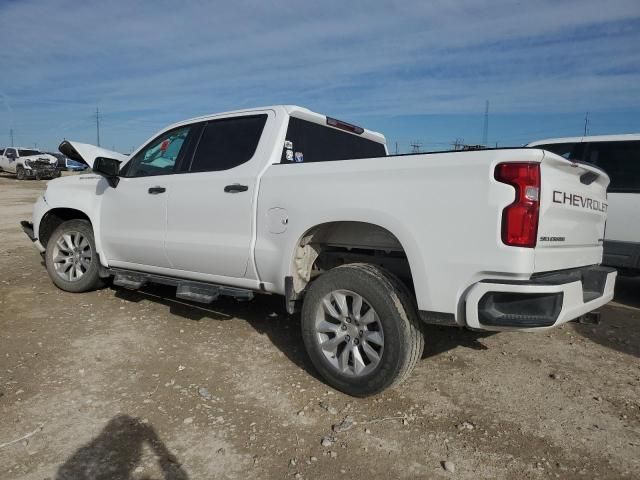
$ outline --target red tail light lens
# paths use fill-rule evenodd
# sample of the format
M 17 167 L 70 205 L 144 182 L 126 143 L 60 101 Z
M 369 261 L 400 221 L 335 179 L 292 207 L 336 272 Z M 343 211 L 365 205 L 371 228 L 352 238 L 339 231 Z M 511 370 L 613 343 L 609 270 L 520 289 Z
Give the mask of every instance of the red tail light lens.
M 511 185 L 515 188 L 515 201 L 503 210 L 502 219 L 502 240 L 505 245 L 532 248 L 536 246 L 539 212 L 540 184 L 540 168 L 539 163 L 501 163 L 496 166 L 495 177 L 497 181 Z

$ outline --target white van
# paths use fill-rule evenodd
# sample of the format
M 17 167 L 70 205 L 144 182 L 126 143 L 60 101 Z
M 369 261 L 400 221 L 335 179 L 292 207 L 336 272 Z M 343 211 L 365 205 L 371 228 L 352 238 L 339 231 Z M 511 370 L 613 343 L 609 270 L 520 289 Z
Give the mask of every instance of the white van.
M 571 160 L 591 163 L 601 168 L 609 175 L 611 180 L 608 190 L 608 207 L 604 246 L 603 264 L 615 267 L 624 273 L 640 275 L 640 134 L 627 134 L 560 138 L 541 140 L 530 143 L 528 147 L 542 148 Z

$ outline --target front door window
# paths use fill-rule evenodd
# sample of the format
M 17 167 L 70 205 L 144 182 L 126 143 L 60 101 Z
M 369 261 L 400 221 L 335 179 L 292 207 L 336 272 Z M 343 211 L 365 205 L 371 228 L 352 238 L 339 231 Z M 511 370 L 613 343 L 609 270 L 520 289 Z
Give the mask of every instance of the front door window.
M 125 176 L 130 177 L 137 177 L 161 175 L 165 175 L 174 173 L 175 169 L 186 149 L 184 148 L 188 134 L 191 128 L 189 125 L 172 130 L 161 135 L 140 151 L 135 156 L 130 162 L 126 170 Z

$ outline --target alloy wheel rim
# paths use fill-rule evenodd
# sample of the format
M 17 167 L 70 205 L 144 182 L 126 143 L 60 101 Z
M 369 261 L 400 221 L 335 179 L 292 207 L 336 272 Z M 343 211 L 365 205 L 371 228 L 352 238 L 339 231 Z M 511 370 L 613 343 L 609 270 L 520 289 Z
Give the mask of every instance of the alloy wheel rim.
M 87 237 L 81 233 L 76 231 L 64 233 L 56 240 L 53 251 L 53 262 L 54 268 L 58 276 L 64 280 L 69 282 L 73 282 L 77 281 L 83 277 L 90 267 L 92 259 L 92 250 L 91 245 Z
M 358 377 L 366 375 L 375 369 L 381 361 L 384 349 L 384 335 L 381 322 L 377 313 L 368 301 L 360 295 L 352 291 L 340 289 L 332 291 L 324 296 L 317 310 L 315 320 L 315 337 L 324 356 L 332 367 L 340 373 L 345 375 Z

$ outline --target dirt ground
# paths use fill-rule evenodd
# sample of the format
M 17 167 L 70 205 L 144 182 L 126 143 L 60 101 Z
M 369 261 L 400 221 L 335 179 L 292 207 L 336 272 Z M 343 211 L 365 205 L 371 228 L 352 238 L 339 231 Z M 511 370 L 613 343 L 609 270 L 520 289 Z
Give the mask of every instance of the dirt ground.
M 262 296 L 247 304 L 225 299 L 205 307 L 173 299 L 171 288 L 155 287 L 133 292 L 113 287 L 81 295 L 59 292 L 48 279 L 40 257 L 19 227 L 18 220 L 30 218 L 31 204 L 44 189 L 46 181 L 19 181 L 0 173 L 0 479 L 67 479 L 356 478 L 379 479 L 403 478 L 516 479 L 539 478 L 640 478 L 640 279 L 619 279 L 615 302 L 602 309 L 600 325 L 571 323 L 546 334 L 504 333 L 488 335 L 441 327 L 427 328 L 426 351 L 410 379 L 400 387 L 373 398 L 353 399 L 329 388 L 316 375 L 304 351 L 297 318 L 286 318 L 281 297 Z M 350 415 L 356 424 L 345 432 L 333 433 L 331 427 Z M 320 444 L 325 436 L 334 436 L 335 442 L 327 447 Z

